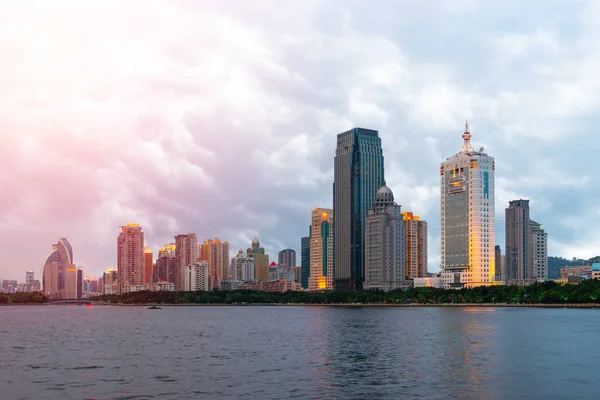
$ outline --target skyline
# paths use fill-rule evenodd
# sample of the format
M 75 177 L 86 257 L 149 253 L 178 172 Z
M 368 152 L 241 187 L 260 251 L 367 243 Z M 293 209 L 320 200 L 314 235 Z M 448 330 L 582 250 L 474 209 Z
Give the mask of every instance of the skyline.
M 358 2 L 292 2 L 284 9 L 269 1 L 253 6 L 211 2 L 132 2 L 125 5 L 107 1 L 78 6 L 76 2 L 54 2 L 68 7 L 37 5 L 45 15 L 29 15 L 33 2 L 16 3 L 0 17 L 0 48 L 8 57 L 0 68 L 0 135 L 5 143 L 0 150 L 0 181 L 9 195 L 1 198 L 0 240 L 11 250 L 0 264 L 1 279 L 21 279 L 27 270 L 38 272 L 52 243 L 64 236 L 73 244 L 76 262 L 94 277 L 116 264 L 115 241 L 120 226 L 132 221 L 142 226 L 154 253 L 180 233 L 195 232 L 200 240 L 217 237 L 230 243 L 232 256 L 257 236 L 272 259 L 283 248 L 299 249 L 314 207 L 332 207 L 333 156 L 337 134 L 357 126 L 380 131 L 386 164 L 386 183 L 395 193 L 398 204 L 429 222 L 429 272 L 439 271 L 439 163 L 458 151 L 465 117 L 470 121 L 474 146 L 482 146 L 496 158 L 496 219 L 502 222 L 509 200 L 530 199 L 533 214 L 548 233 L 548 255 L 589 258 L 598 254 L 596 226 L 600 220 L 589 162 L 599 147 L 594 138 L 599 80 L 595 75 L 599 4 L 547 2 L 543 10 L 516 2 L 489 5 L 478 2 L 434 2 L 437 7 L 388 3 L 372 9 Z M 504 249 L 504 225 L 496 224 L 496 243 Z M 435 41 L 446 36 L 447 49 Z

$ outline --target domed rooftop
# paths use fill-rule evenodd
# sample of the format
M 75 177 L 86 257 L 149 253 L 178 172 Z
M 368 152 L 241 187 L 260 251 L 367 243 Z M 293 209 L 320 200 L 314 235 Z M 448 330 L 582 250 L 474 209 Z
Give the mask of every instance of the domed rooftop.
M 257 238 L 256 236 L 252 242 L 253 245 L 258 245 L 260 244 L 258 239 Z
M 378 201 L 393 202 L 394 198 L 393 194 L 390 188 L 385 185 L 378 190 L 376 197 L 377 202 Z

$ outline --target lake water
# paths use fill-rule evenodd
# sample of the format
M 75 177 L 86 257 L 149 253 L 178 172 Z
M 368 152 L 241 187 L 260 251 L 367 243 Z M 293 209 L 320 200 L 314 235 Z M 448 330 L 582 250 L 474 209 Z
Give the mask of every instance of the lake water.
M 0 308 L 0 399 L 306 399 L 600 399 L 600 311 L 580 309 L 476 308 L 371 308 L 255 306 L 241 307 L 165 307 L 161 310 L 149 310 L 145 307 L 16 306 Z

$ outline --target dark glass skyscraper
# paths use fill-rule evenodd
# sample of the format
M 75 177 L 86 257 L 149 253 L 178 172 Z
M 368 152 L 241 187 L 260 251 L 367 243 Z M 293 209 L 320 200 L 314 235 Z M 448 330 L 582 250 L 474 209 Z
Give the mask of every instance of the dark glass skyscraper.
M 384 175 L 384 159 L 380 139 L 377 131 L 363 128 L 355 128 L 337 135 L 337 146 L 334 164 L 333 209 L 334 219 L 334 277 L 336 290 L 361 290 L 364 279 L 364 224 L 367 213 L 375 201 L 377 192 L 385 184 Z
M 308 288 L 308 284 L 310 275 L 310 241 L 311 227 L 309 227 L 309 236 L 301 238 L 301 284 L 304 289 Z
M 505 244 L 506 248 L 505 253 L 505 258 L 506 278 L 510 283 L 517 284 L 526 284 L 532 277 L 532 270 L 529 264 L 530 260 L 529 253 L 530 248 L 529 244 L 530 234 L 530 217 L 529 200 L 520 200 L 509 201 L 509 206 L 505 211 L 505 233 L 506 237 Z

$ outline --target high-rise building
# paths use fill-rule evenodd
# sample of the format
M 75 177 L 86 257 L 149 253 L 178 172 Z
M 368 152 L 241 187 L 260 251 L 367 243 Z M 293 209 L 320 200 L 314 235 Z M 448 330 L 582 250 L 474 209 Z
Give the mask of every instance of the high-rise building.
M 443 162 L 440 169 L 441 191 L 441 262 L 442 280 L 444 288 L 453 288 L 472 287 L 491 284 L 495 275 L 494 254 L 494 211 L 495 205 L 494 158 L 484 153 L 483 147 L 474 152 L 470 142 L 471 136 L 467 122 L 463 136 L 464 143 L 460 151 Z
M 117 271 L 113 268 L 108 268 L 107 272 L 103 273 L 102 284 L 102 294 L 106 295 L 119 294 L 119 288 Z
M 255 279 L 261 281 L 268 281 L 269 277 L 269 256 L 265 254 L 264 248 L 260 247 L 260 241 L 255 237 L 250 248 L 247 249 L 247 256 L 254 258 L 255 274 Z
M 26 271 L 26 277 L 25 281 L 28 282 L 34 281 L 34 272 L 32 271 Z
M 83 270 L 74 266 L 67 267 L 66 284 L 66 292 L 65 299 L 81 299 L 83 292 Z
M 278 264 L 282 266 L 286 266 L 291 267 L 296 266 L 296 251 L 292 249 L 283 249 L 285 250 L 281 250 L 278 254 Z
M 207 260 L 209 267 L 209 272 L 214 288 L 219 289 L 219 281 L 229 279 L 229 264 L 230 260 L 229 249 L 229 242 L 222 242 L 217 238 L 211 240 L 207 240 L 202 244 L 200 246 L 200 258 Z
M 117 239 L 117 261 L 118 279 L 121 289 L 120 293 L 123 292 L 123 287 L 127 285 L 143 285 L 144 279 L 143 259 L 144 243 L 144 234 L 139 224 L 133 224 L 129 223 L 121 228 L 121 232 Z
M 385 184 L 377 192 L 376 199 L 365 220 L 365 276 L 364 289 L 378 289 L 386 291 L 397 289 L 406 289 L 410 287 L 410 281 L 406 280 L 406 267 L 404 221 L 404 217 L 401 212 L 401 206 L 395 203 L 392 191 Z
M 406 276 L 413 279 L 427 277 L 428 253 L 427 228 L 427 222 L 422 220 L 411 212 L 402 212 L 404 223 L 405 247 L 405 260 Z
M 183 286 L 182 290 L 187 291 L 209 291 L 209 268 L 207 260 L 197 259 L 194 263 L 183 266 Z
M 143 262 L 144 276 L 144 284 L 150 284 L 153 280 L 154 265 L 153 254 L 149 246 L 144 247 L 144 258 Z
M 333 231 L 333 210 L 322 208 L 316 208 L 312 210 L 311 217 L 310 256 L 310 273 L 308 285 L 308 290 L 330 290 L 334 289 L 333 264 L 333 246 L 334 242 Z
M 177 291 L 183 290 L 184 283 L 182 274 L 183 270 L 186 266 L 194 264 L 198 258 L 198 241 L 195 233 L 189 233 L 187 234 L 180 234 L 175 237 L 175 247 L 176 245 L 175 254 L 177 267 L 176 268 L 176 272 L 174 278 L 175 287 Z
M 160 249 L 159 249 L 153 275 L 153 283 L 165 282 L 174 283 L 177 278 L 178 263 L 176 257 L 176 245 L 173 243 L 163 245 Z
M 530 236 L 529 240 L 530 246 L 529 253 L 530 259 L 530 263 L 532 270 L 532 278 L 539 282 L 543 282 L 548 280 L 548 264 L 547 241 L 547 233 L 542 229 L 540 224 L 530 219 Z
M 66 294 L 66 282 L 67 268 L 75 267 L 73 260 L 73 252 L 72 247 L 66 238 L 59 238 L 56 244 L 53 244 L 53 250 L 45 259 L 42 265 L 41 273 L 42 281 L 42 290 L 48 297 L 60 299 L 65 298 Z
M 302 288 L 307 289 L 310 275 L 310 251 L 311 227 L 309 227 L 309 236 L 301 238 L 301 281 L 300 281 Z
M 245 254 L 241 248 L 235 257 L 232 258 L 230 271 L 231 279 L 235 281 L 252 281 L 255 279 L 254 272 L 255 274 L 254 258 Z
M 501 249 L 499 245 L 495 245 L 495 281 L 502 281 L 504 280 L 501 267 L 502 263 L 502 258 Z
M 378 131 L 360 128 L 355 128 L 349 131 L 338 134 L 336 153 L 334 161 L 333 210 L 334 224 L 334 267 L 335 289 L 345 291 L 362 289 L 364 278 L 365 255 L 364 250 L 365 221 L 368 211 L 375 201 L 377 192 L 384 184 L 384 159 Z
M 530 215 L 529 200 L 519 200 L 509 201 L 509 206 L 505 211 L 505 235 L 506 239 L 505 244 L 505 257 L 507 277 L 506 278 L 508 283 L 521 285 L 529 283 L 532 279 L 533 272 L 530 263 L 530 246 L 529 242 L 530 238 Z

